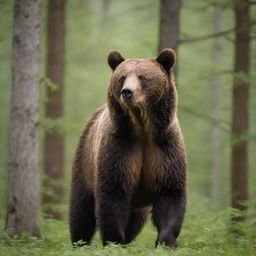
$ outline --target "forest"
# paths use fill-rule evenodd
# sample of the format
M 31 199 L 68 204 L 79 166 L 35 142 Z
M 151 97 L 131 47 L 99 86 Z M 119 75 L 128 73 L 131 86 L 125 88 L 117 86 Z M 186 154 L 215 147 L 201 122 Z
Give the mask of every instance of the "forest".
M 47 255 L 79 256 L 84 255 L 187 255 L 192 256 L 239 255 L 254 256 L 256 251 L 256 68 L 256 0 L 250 0 L 78 0 L 0 0 L 0 7 L 0 166 L 0 256 Z M 186 147 L 187 161 L 187 204 L 184 222 L 178 240 L 178 248 L 171 249 L 164 245 L 154 246 L 157 232 L 149 217 L 145 226 L 134 242 L 124 246 L 113 243 L 103 248 L 98 231 L 91 244 L 80 247 L 79 242 L 73 246 L 70 240 L 69 221 L 70 193 L 72 162 L 77 143 L 87 121 L 97 108 L 107 101 L 107 90 L 112 73 L 107 63 L 107 54 L 114 49 L 120 51 L 125 58 L 154 58 L 163 48 L 171 48 L 176 51 L 177 59 L 174 69 L 178 94 L 178 116 Z

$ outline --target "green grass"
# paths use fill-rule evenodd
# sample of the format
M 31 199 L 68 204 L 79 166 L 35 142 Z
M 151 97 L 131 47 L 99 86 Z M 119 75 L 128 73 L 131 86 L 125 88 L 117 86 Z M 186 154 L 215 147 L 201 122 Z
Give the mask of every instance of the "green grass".
M 92 244 L 88 246 L 73 248 L 70 243 L 68 225 L 66 221 L 58 221 L 50 219 L 42 219 L 41 223 L 42 231 L 42 238 L 38 239 L 25 234 L 21 238 L 11 239 L 2 230 L 0 234 L 0 256 L 43 255 L 79 256 L 86 255 L 109 255 L 113 256 L 118 255 L 154 255 L 161 256 L 165 255 L 200 256 L 212 256 L 217 255 L 236 256 L 254 256 L 256 251 L 256 219 L 252 217 L 251 212 L 247 213 L 247 220 L 242 223 L 231 226 L 230 216 L 235 216 L 241 214 L 229 208 L 223 211 L 214 211 L 210 206 L 209 202 L 201 198 L 191 198 L 184 225 L 180 236 L 178 240 L 179 246 L 176 250 L 171 250 L 162 246 L 155 249 L 154 244 L 156 236 L 156 231 L 149 220 L 146 226 L 134 242 L 125 247 L 113 244 L 106 247 L 102 247 L 98 232 L 94 238 Z M 242 234 L 230 233 L 231 229 L 239 229 Z

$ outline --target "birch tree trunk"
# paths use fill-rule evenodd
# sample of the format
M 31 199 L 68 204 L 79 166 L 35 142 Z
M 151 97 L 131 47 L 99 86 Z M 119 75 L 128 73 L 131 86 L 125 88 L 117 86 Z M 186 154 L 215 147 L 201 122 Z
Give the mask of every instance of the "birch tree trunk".
M 221 141 L 221 132 L 220 128 L 218 124 L 214 124 L 213 128 L 212 128 L 210 137 L 211 145 L 210 182 L 210 197 L 214 203 L 218 202 L 220 194 L 220 182 L 221 178 L 220 173 L 220 157 L 221 151 L 220 153 Z M 214 74 L 211 84 L 211 99 L 212 117 L 217 120 L 220 119 L 220 107 L 221 85 L 221 80 L 218 74 Z M 213 39 L 212 54 L 212 61 L 217 67 L 221 63 L 222 49 L 221 40 L 220 36 Z M 221 30 L 221 10 L 217 5 L 214 10 L 213 19 L 213 25 L 214 29 L 213 33 L 219 33 Z
M 242 73 L 249 76 L 250 66 L 250 28 L 249 5 L 247 0 L 238 2 L 235 8 L 235 41 L 234 64 L 234 73 L 235 71 L 233 86 L 233 93 L 232 100 L 233 104 L 232 109 L 232 137 L 231 160 L 231 197 L 232 207 L 242 210 L 246 210 L 246 206 L 240 204 L 240 200 L 248 200 L 248 147 L 247 138 L 242 136 L 248 135 L 248 124 L 249 112 L 248 108 L 249 94 L 249 83 L 243 80 L 237 78 L 237 74 Z M 235 220 L 240 220 L 239 218 L 235 218 Z
M 65 6 L 66 0 L 49 0 L 48 3 L 47 37 L 47 64 L 46 68 L 47 72 L 47 77 L 58 87 L 54 90 L 47 88 L 46 118 L 56 119 L 61 118 L 63 114 L 63 100 L 64 78 L 64 55 L 65 51 L 64 47 L 65 33 Z M 44 145 L 44 170 L 45 174 L 44 187 L 48 193 L 43 193 L 43 202 L 45 206 L 45 212 L 56 219 L 62 219 L 62 214 L 55 208 L 53 207 L 62 202 L 63 196 L 63 190 L 61 182 L 64 174 L 63 164 L 64 158 L 64 135 L 56 131 L 49 134 L 46 130 Z
M 40 23 L 40 0 L 16 0 L 14 6 L 13 42 L 12 59 L 12 88 L 11 99 L 10 122 L 9 149 L 9 156 L 8 175 L 9 173 L 8 205 L 5 228 L 11 236 L 20 234 L 25 231 L 35 236 L 40 236 L 38 221 L 39 213 L 39 181 L 38 152 L 39 139 L 38 136 L 39 90 L 38 84 L 39 64 L 39 45 Z

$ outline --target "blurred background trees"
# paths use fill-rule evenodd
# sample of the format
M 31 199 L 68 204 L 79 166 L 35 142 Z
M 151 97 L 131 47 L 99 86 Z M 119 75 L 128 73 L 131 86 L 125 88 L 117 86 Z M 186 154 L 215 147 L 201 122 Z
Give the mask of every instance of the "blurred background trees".
M 247 209 L 246 205 L 240 203 L 248 199 L 248 146 L 249 124 L 249 96 L 250 82 L 247 80 L 250 74 L 250 46 L 251 36 L 250 29 L 251 25 L 250 14 L 249 1 L 245 0 L 237 3 L 234 8 L 235 16 L 235 29 L 234 62 L 234 78 L 232 92 L 232 123 L 231 130 L 232 128 L 231 155 L 231 193 L 232 207 L 242 210 Z
M 51 121 L 57 121 L 63 117 L 64 80 L 64 69 L 65 47 L 65 12 L 66 0 L 48 0 L 47 19 L 47 30 L 46 77 L 48 82 L 45 109 L 45 117 Z M 62 219 L 62 214 L 58 209 L 54 209 L 54 205 L 59 204 L 63 198 L 63 192 L 62 181 L 64 174 L 64 136 L 55 126 L 55 129 L 49 130 L 45 129 L 44 142 L 44 156 L 43 160 L 44 180 L 43 201 L 45 212 L 48 215 L 58 219 Z
M 171 48 L 175 50 L 177 57 L 178 55 L 178 49 L 180 30 L 180 18 L 181 0 L 160 0 L 160 16 L 159 33 L 158 52 L 165 48 Z M 175 71 L 177 70 L 177 62 L 176 64 Z
M 224 209 L 230 205 L 242 210 L 240 200 L 255 200 L 256 194 L 255 178 L 256 124 L 256 91 L 255 86 L 256 48 L 255 39 L 256 5 L 251 1 L 216 0 L 176 1 L 160 0 L 129 1 L 107 0 L 85 1 L 75 1 L 54 0 L 48 5 L 42 1 L 41 65 L 40 102 L 40 165 L 44 208 L 46 213 L 55 218 L 67 217 L 68 201 L 72 157 L 75 145 L 86 121 L 94 110 L 106 101 L 106 92 L 111 72 L 106 63 L 106 55 L 110 49 L 119 49 L 126 58 L 142 58 L 156 56 L 158 49 L 168 47 L 178 49 L 179 72 L 178 77 L 179 105 L 179 117 L 186 143 L 188 158 L 188 179 L 189 209 L 196 209 L 203 200 L 210 200 L 213 209 Z M 2 73 L 0 77 L 0 156 L 0 192 L 2 196 L 0 202 L 0 223 L 4 223 L 6 212 L 8 141 L 8 133 L 15 130 L 11 122 L 8 126 L 9 110 L 14 111 L 9 100 L 11 92 L 10 66 L 13 1 L 0 2 L 0 23 L 5 25 L 0 32 L 0 69 Z M 37 181 L 28 181 L 27 189 Z M 65 76 L 65 95 L 63 92 Z M 26 93 L 31 91 L 26 87 Z M 10 138 L 10 148 L 13 143 Z M 31 95 L 27 93 L 25 99 Z
M 221 155 L 220 151 L 221 143 L 221 130 L 217 122 L 213 123 L 210 136 L 211 151 L 210 166 L 210 173 L 209 177 L 210 183 L 210 197 L 215 205 L 220 198 L 220 194 L 221 170 Z M 221 86 L 222 82 L 221 79 L 220 74 L 214 73 L 211 79 L 211 86 L 210 90 L 211 98 L 211 116 L 216 120 L 221 119 L 221 103 L 220 99 L 222 90 Z M 216 67 L 222 60 L 223 50 L 221 37 L 215 37 L 212 41 L 212 51 L 211 58 L 212 62 Z M 213 33 L 221 33 L 221 25 L 222 11 L 219 6 L 215 6 L 213 12 L 212 22 L 213 26 Z

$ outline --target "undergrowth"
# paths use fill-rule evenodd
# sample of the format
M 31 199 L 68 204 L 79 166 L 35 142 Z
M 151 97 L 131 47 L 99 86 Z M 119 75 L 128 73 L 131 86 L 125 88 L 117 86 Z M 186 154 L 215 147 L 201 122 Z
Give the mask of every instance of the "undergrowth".
M 250 204 L 250 209 L 246 214 L 246 220 L 238 223 L 233 224 L 230 220 L 231 216 L 240 216 L 241 213 L 231 208 L 221 211 L 216 211 L 212 210 L 209 204 L 200 199 L 193 202 L 189 207 L 185 220 L 183 228 L 178 240 L 179 247 L 175 250 L 171 250 L 162 246 L 154 249 L 154 243 L 156 236 L 156 232 L 149 220 L 146 226 L 136 240 L 136 241 L 124 247 L 114 244 L 104 247 L 102 247 L 98 232 L 94 238 L 90 246 L 77 247 L 71 246 L 69 239 L 68 223 L 64 221 L 58 221 L 51 219 L 41 219 L 42 236 L 39 240 L 24 233 L 21 238 L 11 238 L 2 230 L 0 234 L 0 256 L 42 255 L 67 256 L 78 256 L 82 255 L 107 256 L 131 255 L 135 256 L 140 255 L 152 255 L 163 256 L 168 255 L 179 256 L 213 256 L 217 255 L 244 256 L 256 256 L 256 229 L 255 202 Z

